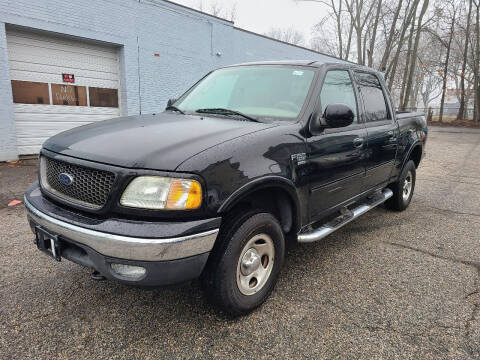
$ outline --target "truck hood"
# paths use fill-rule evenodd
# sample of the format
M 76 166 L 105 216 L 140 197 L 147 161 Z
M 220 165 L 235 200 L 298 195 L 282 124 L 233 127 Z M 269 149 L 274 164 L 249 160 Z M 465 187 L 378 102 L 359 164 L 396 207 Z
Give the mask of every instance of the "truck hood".
M 173 171 L 183 162 L 193 156 L 211 147 L 243 135 L 263 130 L 276 125 L 272 124 L 258 123 L 227 118 L 185 115 L 164 112 L 157 115 L 145 115 L 124 117 L 103 121 L 82 126 L 60 133 L 48 139 L 43 145 L 45 149 L 68 156 L 124 167 Z

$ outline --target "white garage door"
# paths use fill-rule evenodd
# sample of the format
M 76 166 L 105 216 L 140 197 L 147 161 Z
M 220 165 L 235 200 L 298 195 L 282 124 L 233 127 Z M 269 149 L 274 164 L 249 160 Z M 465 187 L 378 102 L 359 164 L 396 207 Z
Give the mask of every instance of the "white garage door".
M 72 39 L 10 29 L 7 33 L 7 40 L 16 125 L 18 150 L 19 154 L 31 154 L 38 153 L 42 144 L 48 137 L 65 130 L 92 122 L 103 120 L 119 116 L 119 97 L 118 54 L 116 48 L 78 41 Z

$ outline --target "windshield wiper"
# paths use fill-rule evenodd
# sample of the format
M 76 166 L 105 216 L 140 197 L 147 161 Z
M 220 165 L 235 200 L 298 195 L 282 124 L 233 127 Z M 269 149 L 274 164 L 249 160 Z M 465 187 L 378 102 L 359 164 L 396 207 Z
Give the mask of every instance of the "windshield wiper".
M 177 107 L 173 105 L 170 105 L 166 107 L 165 110 L 171 110 L 176 111 L 180 113 L 185 115 L 185 112 L 181 110 Z
M 207 113 L 224 115 L 228 116 L 229 115 L 237 115 L 254 122 L 260 122 L 258 119 L 234 110 L 223 108 L 207 108 L 203 109 L 198 109 L 194 112 L 199 113 Z

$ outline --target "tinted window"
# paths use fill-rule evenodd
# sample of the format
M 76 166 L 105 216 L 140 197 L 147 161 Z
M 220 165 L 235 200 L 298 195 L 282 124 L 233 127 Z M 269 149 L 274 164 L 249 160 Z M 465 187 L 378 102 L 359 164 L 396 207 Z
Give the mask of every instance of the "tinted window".
M 13 80 L 11 81 L 12 87 L 13 99 L 14 103 L 37 104 L 50 104 L 49 92 L 47 83 L 33 82 Z
M 354 114 L 354 123 L 358 122 L 357 117 L 357 105 L 353 86 L 348 71 L 340 70 L 334 70 L 328 72 L 325 78 L 320 97 L 321 98 L 322 114 L 328 104 L 344 104 L 350 107 Z
M 82 86 L 78 86 L 57 84 L 51 84 L 52 94 L 52 101 L 54 105 L 82 106 L 87 106 L 86 87 Z
M 365 109 L 365 113 L 367 122 L 387 120 L 390 119 L 390 116 L 382 87 L 378 79 L 374 74 L 362 73 L 358 73 L 356 73 L 356 77 L 364 103 Z
M 102 88 L 90 87 L 89 92 L 90 106 L 97 107 L 118 107 L 118 90 L 116 89 Z

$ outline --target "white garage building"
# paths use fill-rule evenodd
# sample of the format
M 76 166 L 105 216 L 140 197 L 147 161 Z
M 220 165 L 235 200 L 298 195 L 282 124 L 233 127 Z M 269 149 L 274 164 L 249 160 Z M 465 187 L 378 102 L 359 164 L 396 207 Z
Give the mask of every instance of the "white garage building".
M 7 31 L 8 58 L 11 80 L 18 155 L 38 153 L 42 143 L 49 137 L 61 131 L 92 122 L 120 116 L 118 99 L 119 79 L 119 65 L 117 48 L 98 45 L 65 38 L 60 38 L 44 34 L 15 30 Z

